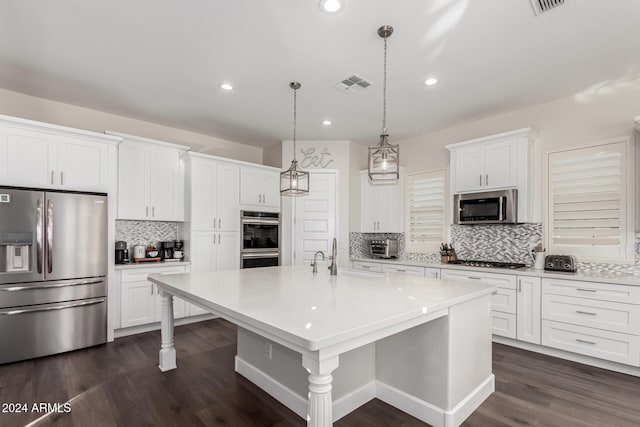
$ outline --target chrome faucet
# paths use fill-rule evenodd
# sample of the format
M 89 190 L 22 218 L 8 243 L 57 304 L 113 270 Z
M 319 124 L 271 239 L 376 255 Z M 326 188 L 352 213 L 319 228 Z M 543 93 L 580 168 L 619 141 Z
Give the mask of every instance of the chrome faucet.
M 325 256 L 324 252 L 320 251 L 317 251 L 314 255 L 312 264 L 311 265 L 313 268 L 313 274 L 316 275 L 317 273 L 317 255 L 320 254 L 322 255 L 322 259 L 323 261 L 325 260 Z
M 335 276 L 337 276 L 337 241 L 335 237 L 333 240 L 332 250 L 332 254 L 330 258 L 331 260 L 331 265 L 328 267 L 330 271 L 330 275 Z

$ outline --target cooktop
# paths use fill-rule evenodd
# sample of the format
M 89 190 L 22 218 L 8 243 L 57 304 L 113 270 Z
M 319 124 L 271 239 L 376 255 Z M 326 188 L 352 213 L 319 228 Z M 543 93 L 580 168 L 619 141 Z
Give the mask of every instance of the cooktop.
M 447 263 L 452 264 L 470 266 L 477 267 L 498 268 L 515 269 L 527 267 L 522 263 L 516 263 L 498 262 L 478 260 L 459 260 L 452 260 Z

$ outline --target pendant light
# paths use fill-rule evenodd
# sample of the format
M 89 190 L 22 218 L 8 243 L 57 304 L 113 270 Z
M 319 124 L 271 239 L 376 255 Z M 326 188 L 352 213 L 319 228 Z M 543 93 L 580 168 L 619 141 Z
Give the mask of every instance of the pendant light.
M 386 126 L 386 96 L 387 74 L 387 38 L 393 34 L 393 27 L 386 25 L 378 28 L 377 33 L 380 37 L 384 39 L 384 65 L 383 88 L 383 116 L 382 131 L 378 145 L 369 147 L 368 152 L 368 173 L 370 180 L 374 181 L 389 180 L 395 180 L 399 179 L 399 145 L 390 145 L 388 132 Z
M 299 196 L 309 194 L 309 172 L 303 171 L 298 165 L 296 158 L 296 130 L 297 108 L 297 90 L 301 87 L 301 83 L 297 82 L 291 82 L 289 85 L 294 92 L 293 103 L 293 159 L 289 168 L 280 174 L 280 191 L 282 195 L 289 196 Z

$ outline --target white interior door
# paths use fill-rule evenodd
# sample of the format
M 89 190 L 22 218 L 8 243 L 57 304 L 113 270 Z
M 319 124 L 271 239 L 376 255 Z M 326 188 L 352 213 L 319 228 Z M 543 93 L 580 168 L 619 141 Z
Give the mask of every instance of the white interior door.
M 323 251 L 326 255 L 330 256 L 332 240 L 336 236 L 336 199 L 337 195 L 336 186 L 336 172 L 323 171 L 323 172 L 310 172 L 310 190 L 308 195 L 295 198 L 294 227 L 294 264 L 310 265 L 316 251 Z

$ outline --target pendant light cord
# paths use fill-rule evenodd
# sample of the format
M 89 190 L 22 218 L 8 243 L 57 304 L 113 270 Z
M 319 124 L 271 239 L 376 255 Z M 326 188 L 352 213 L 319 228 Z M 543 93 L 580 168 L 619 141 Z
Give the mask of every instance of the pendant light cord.
M 297 89 L 294 89 L 294 101 L 293 122 L 293 148 L 294 154 L 293 158 L 295 162 L 296 159 L 296 137 L 297 115 Z
M 383 133 L 386 133 L 386 105 L 387 99 L 386 101 L 387 79 L 387 37 L 384 37 L 384 63 L 383 86 Z

